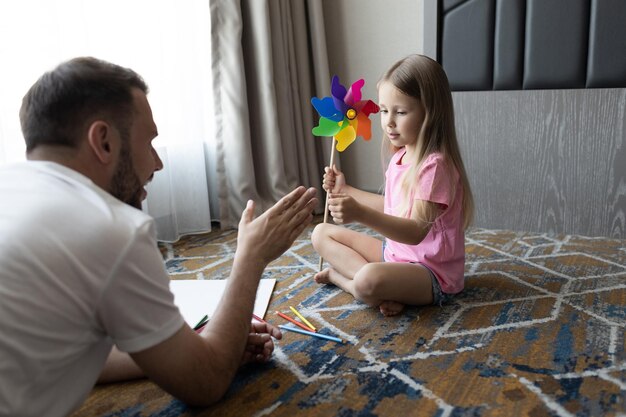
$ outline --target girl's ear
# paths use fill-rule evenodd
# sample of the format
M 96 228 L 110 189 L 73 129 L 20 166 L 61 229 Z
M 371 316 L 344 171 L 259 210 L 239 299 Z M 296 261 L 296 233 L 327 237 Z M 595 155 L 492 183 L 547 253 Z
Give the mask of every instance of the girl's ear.
M 90 148 L 98 160 L 104 164 L 110 163 L 113 159 L 113 151 L 114 147 L 112 141 L 114 132 L 109 124 L 101 120 L 96 120 L 89 126 L 87 134 L 87 140 Z

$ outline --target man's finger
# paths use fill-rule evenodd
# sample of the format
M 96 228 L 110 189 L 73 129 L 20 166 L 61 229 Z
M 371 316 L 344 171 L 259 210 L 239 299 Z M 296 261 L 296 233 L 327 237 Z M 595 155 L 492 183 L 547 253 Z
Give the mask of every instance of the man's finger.
M 312 187 L 307 189 L 305 193 L 300 196 L 299 199 L 286 209 L 283 213 L 287 212 L 289 217 L 288 221 L 291 223 L 293 220 L 298 218 L 298 215 L 304 212 L 308 212 L 313 210 L 315 206 L 311 206 L 311 202 L 318 203 L 315 197 L 317 194 L 317 190 Z M 291 227 L 290 223 L 287 227 Z M 288 225 L 285 223 L 286 227 Z
M 305 193 L 301 196 L 300 197 L 295 205 L 296 210 L 300 211 L 305 209 L 308 210 L 308 205 L 312 202 L 310 201 L 316 200 L 317 191 L 315 188 L 311 187 L 312 188 L 307 189 Z
M 270 339 L 271 341 L 270 335 L 266 333 L 251 333 L 253 334 L 249 334 L 248 341 L 248 346 L 252 345 L 255 346 L 261 346 L 268 342 Z
M 246 206 L 246 207 L 242 213 L 242 215 L 241 220 L 247 223 L 251 222 L 254 218 L 255 202 L 252 200 L 248 200 Z
M 309 200 L 304 199 L 304 205 L 298 208 L 293 214 L 288 220 L 287 227 L 292 228 L 302 223 L 308 224 L 307 217 L 310 216 L 317 205 L 317 198 L 313 198 Z
M 281 213 L 290 207 L 301 198 L 302 195 L 306 192 L 306 188 L 302 186 L 299 186 L 288 194 L 282 198 L 273 206 L 266 211 L 267 215 L 275 215 Z

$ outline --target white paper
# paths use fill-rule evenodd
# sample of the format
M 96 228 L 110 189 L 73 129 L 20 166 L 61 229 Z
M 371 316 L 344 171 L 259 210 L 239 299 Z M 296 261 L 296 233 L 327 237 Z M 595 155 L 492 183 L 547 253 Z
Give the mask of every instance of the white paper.
M 170 288 L 174 296 L 174 302 L 179 308 L 183 317 L 187 323 L 191 327 L 195 326 L 205 315 L 212 317 L 222 296 L 226 287 L 226 280 L 170 280 Z M 253 313 L 262 318 L 265 316 L 273 290 L 275 285 L 276 279 L 261 279 L 257 292 Z

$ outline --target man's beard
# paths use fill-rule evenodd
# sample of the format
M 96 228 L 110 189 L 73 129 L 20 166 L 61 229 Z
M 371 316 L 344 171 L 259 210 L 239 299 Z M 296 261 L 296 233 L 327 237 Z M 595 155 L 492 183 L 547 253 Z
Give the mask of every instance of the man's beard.
M 142 201 L 143 187 L 135 172 L 130 154 L 130 150 L 128 146 L 124 146 L 120 151 L 120 156 L 114 176 L 111 185 L 111 194 L 120 200 L 138 209 L 142 209 Z

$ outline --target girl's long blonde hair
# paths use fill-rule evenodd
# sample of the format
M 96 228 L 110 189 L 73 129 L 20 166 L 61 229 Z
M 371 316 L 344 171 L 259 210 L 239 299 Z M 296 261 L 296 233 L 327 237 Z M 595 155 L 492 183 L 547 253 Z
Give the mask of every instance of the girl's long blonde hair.
M 447 77 L 442 67 L 435 61 L 428 57 L 416 54 L 407 56 L 391 66 L 378 82 L 378 86 L 384 82 L 388 82 L 407 95 L 420 101 L 425 111 L 425 117 L 417 139 L 417 153 L 413 158 L 411 165 L 402 179 L 401 188 L 402 195 L 408 200 L 417 185 L 418 175 L 421 165 L 428 155 L 434 152 L 440 152 L 447 163 L 452 165 L 459 172 L 463 195 L 462 208 L 464 229 L 468 227 L 473 219 L 474 207 L 473 196 L 461 156 L 456 134 L 452 97 Z M 383 134 L 383 156 L 388 157 L 400 149 L 392 145 L 386 134 Z M 428 213 L 427 205 L 423 205 L 417 218 L 424 219 L 432 219 L 432 213 Z M 412 201 L 406 201 L 403 213 L 408 216 Z

